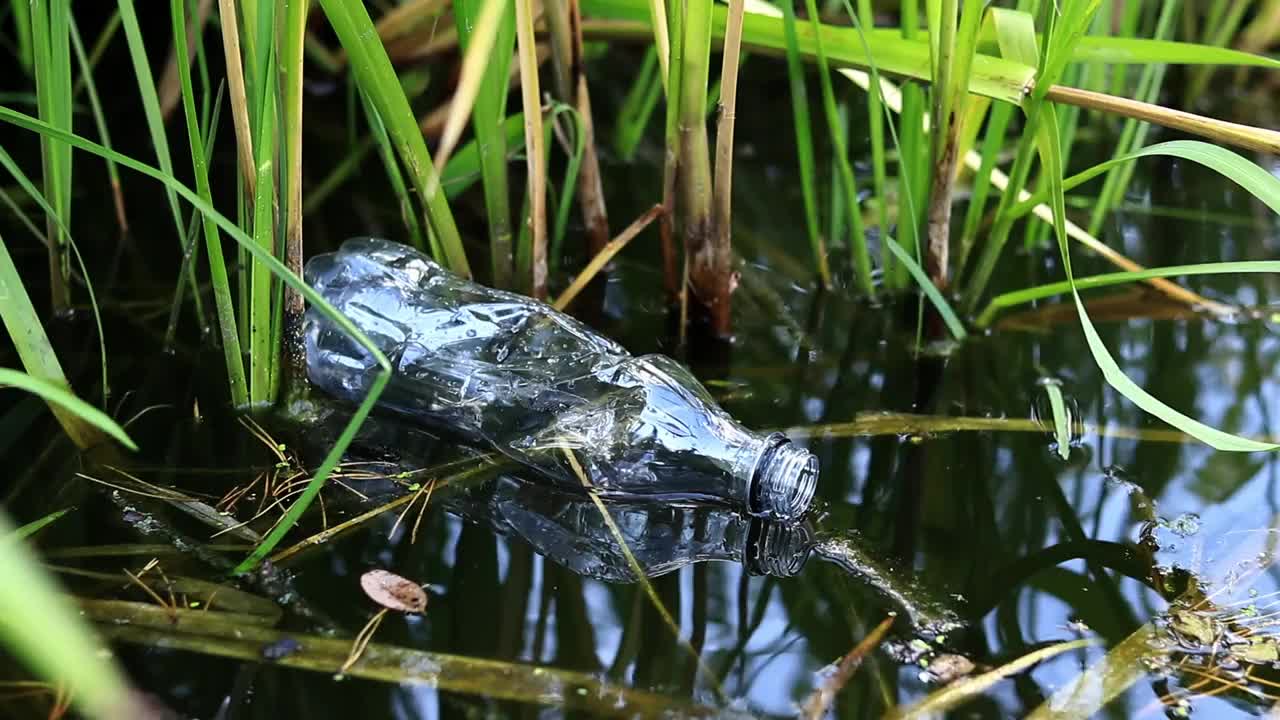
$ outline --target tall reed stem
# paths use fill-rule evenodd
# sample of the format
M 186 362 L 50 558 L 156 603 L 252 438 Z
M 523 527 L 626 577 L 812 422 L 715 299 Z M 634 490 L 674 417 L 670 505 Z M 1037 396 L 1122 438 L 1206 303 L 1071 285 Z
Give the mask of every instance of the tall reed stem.
M 677 187 L 680 204 L 678 215 L 689 268 L 691 290 L 708 314 L 713 332 L 726 336 L 730 330 L 731 258 L 727 248 L 721 248 L 716 241 L 714 221 L 712 178 L 706 122 L 706 107 L 712 31 L 712 0 L 686 0 L 683 22 L 683 52 L 680 65 L 681 80 L 679 118 L 679 163 L 677 171 Z
M 533 22 L 533 9 L 531 0 L 516 0 L 517 51 L 520 73 L 524 117 L 529 215 L 526 221 L 529 225 L 532 237 L 531 291 L 534 297 L 545 298 L 547 291 L 547 236 L 545 188 L 546 176 L 537 54 Z
M 283 42 L 281 63 L 283 70 L 283 103 L 285 171 L 285 197 L 286 215 L 284 260 L 287 267 L 301 278 L 303 270 L 302 185 L 302 151 L 304 48 L 306 24 L 310 0 L 290 0 L 285 3 Z M 280 349 L 290 383 L 300 382 L 304 374 L 305 360 L 302 332 L 302 317 L 305 310 L 302 295 L 292 288 L 284 288 L 283 345 Z

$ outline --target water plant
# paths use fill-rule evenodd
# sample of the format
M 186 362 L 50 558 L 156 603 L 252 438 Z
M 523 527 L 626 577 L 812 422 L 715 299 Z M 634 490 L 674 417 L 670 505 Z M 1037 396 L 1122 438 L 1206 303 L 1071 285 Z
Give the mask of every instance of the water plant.
M 801 201 L 795 237 L 765 241 L 783 255 L 798 243 L 812 285 L 846 294 L 867 307 L 902 302 L 912 305 L 915 355 L 989 333 L 1009 308 L 1065 296 L 1094 367 L 1110 388 L 1141 410 L 1218 451 L 1271 452 L 1277 444 L 1202 421 L 1158 398 L 1112 356 L 1081 292 L 1132 283 L 1215 318 L 1237 317 L 1245 311 L 1175 282 L 1212 274 L 1275 273 L 1274 261 L 1141 265 L 1102 241 L 1141 163 L 1170 158 L 1216 171 L 1273 214 L 1280 214 L 1280 181 L 1257 158 L 1280 152 L 1280 131 L 1214 116 L 1218 108 L 1196 103 L 1212 79 L 1249 71 L 1272 80 L 1280 62 L 1263 51 L 1276 37 L 1276 2 L 1128 3 L 1118 0 L 829 2 L 673 0 L 409 0 L 397 4 L 350 0 L 171 0 L 160 24 L 130 0 L 117 0 L 105 20 L 67 0 L 12 0 L 5 10 L 24 97 L 0 101 L 5 141 L 0 162 L 20 192 L 2 196 L 25 230 L 0 242 L 0 314 L 24 372 L 0 369 L 0 382 L 44 399 L 71 443 L 82 452 L 111 443 L 136 449 L 111 414 L 110 345 L 93 285 L 98 268 L 81 258 L 84 163 L 106 161 L 118 238 L 94 236 L 94 256 L 138 242 L 172 272 L 171 322 L 153 351 L 167 352 L 186 338 L 218 351 L 226 403 L 237 412 L 262 414 L 306 401 L 301 314 L 310 303 L 370 351 L 381 370 L 379 381 L 231 572 L 242 576 L 272 557 L 329 483 L 391 374 L 392 365 L 360 331 L 301 281 L 303 259 L 330 239 L 307 216 L 360 174 L 365 156 L 376 153 L 396 207 L 395 232 L 455 272 L 590 313 L 601 305 L 586 289 L 655 220 L 663 288 L 645 299 L 671 307 L 679 325 L 722 341 L 731 337 L 743 301 L 739 209 L 764 198 L 734 181 L 748 143 L 784 145 L 786 185 Z M 67 373 L 44 326 L 84 304 L 95 318 L 97 373 Z M 741 118 L 770 111 L 754 104 L 748 63 L 771 65 L 785 81 L 790 131 L 766 138 L 744 136 Z M 309 122 L 314 87 L 345 89 L 347 143 L 324 182 L 313 182 L 332 142 Z M 105 717 L 123 696 L 115 669 L 69 678 L 86 713 Z M 140 177 L 155 181 L 164 230 L 144 238 L 125 235 L 142 211 L 123 191 Z M 37 577 L 26 555 L 0 526 L 0 580 Z M 66 608 L 41 608 L 46 588 L 25 603 L 8 596 L 0 612 L 59 622 Z M 1058 452 L 1069 461 L 1072 417 L 1056 385 L 1051 393 Z M 606 166 L 648 162 L 649 185 L 611 187 Z M 1012 282 L 999 271 L 1028 256 L 1057 274 Z M 215 654 L 243 658 L 245 645 L 217 630 L 200 639 Z M 12 633 L 7 640 L 46 673 L 60 665 Z M 637 71 L 595 73 L 601 54 L 633 59 Z M 38 277 L 10 254 L 18 247 L 47 256 Z M 1100 163 L 1079 148 L 1100 132 L 1113 139 Z M 609 220 L 634 204 L 640 215 L 612 240 Z M 122 133 L 122 87 L 142 133 Z M 165 47 L 171 87 L 157 80 L 153 61 Z M 155 640 L 160 630 L 141 627 L 112 634 Z M 970 681 L 974 692 L 1006 676 L 997 670 Z M 1100 258 L 1077 278 L 1081 247 Z M 649 707 L 653 697 L 616 692 L 635 707 Z M 1154 128 L 1177 132 L 1175 139 L 1146 144 Z M 94 642 L 68 624 L 67 646 Z M 1166 87 L 1171 73 L 1181 73 L 1183 97 Z M 128 60 L 113 69 L 100 61 L 111 51 Z M 1088 205 L 1087 220 L 1068 217 L 1074 203 Z M 712 674 L 695 649 L 694 676 Z M 82 91 L 90 104 L 91 123 L 77 104 Z M 39 147 L 20 153 L 16 137 Z M 98 33 L 87 48 L 79 30 Z

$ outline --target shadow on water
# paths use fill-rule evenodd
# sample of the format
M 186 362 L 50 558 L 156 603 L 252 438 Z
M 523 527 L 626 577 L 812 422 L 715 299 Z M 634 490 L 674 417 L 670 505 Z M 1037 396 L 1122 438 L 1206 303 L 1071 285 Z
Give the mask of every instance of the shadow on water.
M 917 355 L 916 304 L 879 308 L 807 287 L 803 243 L 762 243 L 761 237 L 794 237 L 799 202 L 764 147 L 739 165 L 738 192 L 778 203 L 742 203 L 743 272 L 736 301 L 738 339 L 713 360 L 688 357 L 722 405 L 750 428 L 789 428 L 822 462 L 817 508 L 799 525 L 769 524 L 721 507 L 609 503 L 616 536 L 589 498 L 542 489 L 504 467 L 412 426 L 378 421 L 265 572 L 229 584 L 224 576 L 301 488 L 331 429 L 263 419 L 259 428 L 227 415 L 219 358 L 196 350 L 202 340 L 190 331 L 169 354 L 158 354 L 171 291 L 142 257 L 100 258 L 114 389 L 110 408 L 144 448 L 128 467 L 89 466 L 73 455 L 35 400 L 18 398 L 0 417 L 0 453 L 10 474 L 0 499 L 23 522 L 72 507 L 35 541 L 142 686 L 185 715 L 217 718 L 486 715 L 538 716 L 540 705 L 592 715 L 794 714 L 826 672 L 891 612 L 899 617 L 889 635 L 835 698 L 839 717 L 878 717 L 964 674 L 979 675 L 1059 641 L 1097 637 L 1101 643 L 1056 655 L 992 684 L 964 706 L 978 717 L 1025 716 L 1046 702 L 1086 714 L 1109 692 L 1115 716 L 1154 714 L 1185 701 L 1212 717 L 1260 712 L 1277 693 L 1274 629 L 1280 572 L 1273 561 L 1280 522 L 1280 473 L 1273 456 L 1217 453 L 1150 420 L 1104 384 L 1070 315 L 1050 303 L 1009 316 L 997 332 L 940 353 Z M 1155 394 L 1212 425 L 1257 437 L 1280 434 L 1270 399 L 1280 396 L 1280 342 L 1270 323 L 1161 312 L 1150 297 L 1123 289 L 1099 303 L 1098 330 L 1128 374 Z M 1152 265 L 1266 257 L 1277 245 L 1274 218 L 1230 226 L 1121 211 L 1106 234 L 1116 247 Z M 637 353 L 680 351 L 669 336 L 656 265 L 626 259 L 658 257 L 648 237 L 629 248 L 605 287 L 596 326 Z M 1233 189 L 1193 168 L 1152 163 L 1135 188 L 1154 203 L 1250 217 L 1252 210 Z M 370 568 L 386 568 L 426 586 L 430 600 L 422 615 L 392 615 L 380 626 L 363 660 L 335 680 L 355 636 L 376 610 L 358 584 Z M 309 248 L 326 250 L 346 236 L 396 227 L 398 210 L 372 187 L 308 226 Z M 1259 305 L 1276 294 L 1273 280 L 1245 276 L 1196 279 L 1192 289 L 1214 298 Z M 1044 418 L 1045 380 L 1060 388 L 1077 421 L 1064 454 Z M 51 323 L 69 357 L 86 357 L 78 377 L 93 377 L 93 346 L 83 318 Z M 1054 266 L 1030 251 L 1005 263 L 1009 286 L 1057 278 Z M 16 717 L 42 717 L 41 705 L 0 688 L 0 708 Z M 655 168 L 626 167 L 605 187 L 656 186 Z M 649 594 L 617 540 L 620 535 L 651 586 Z M 622 217 L 639 199 L 610 198 Z M 1078 256 L 1080 276 L 1104 267 Z M 37 268 L 43 259 L 29 252 L 18 261 Z

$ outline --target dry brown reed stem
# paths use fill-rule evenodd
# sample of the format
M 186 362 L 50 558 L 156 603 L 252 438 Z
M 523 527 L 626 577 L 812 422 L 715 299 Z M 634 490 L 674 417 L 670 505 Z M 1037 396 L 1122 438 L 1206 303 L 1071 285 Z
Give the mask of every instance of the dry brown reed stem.
M 256 174 L 248 113 L 248 107 L 239 37 L 235 0 L 219 0 L 219 11 L 230 103 L 236 139 L 238 159 L 247 197 L 254 197 Z
M 744 0 L 730 0 L 722 61 L 720 111 L 717 127 L 713 189 L 715 240 L 718 255 L 731 256 L 733 143 L 736 111 L 736 98 L 744 6 Z
M 613 257 L 654 220 L 664 212 L 663 206 L 659 204 L 652 207 L 640 216 L 614 239 L 605 245 L 589 262 L 571 284 L 556 300 L 553 305 L 558 310 L 563 310 L 569 306 L 573 300 Z
M 896 614 L 892 614 L 880 623 L 840 660 L 835 671 L 824 680 L 812 693 L 801 708 L 801 716 L 806 720 L 821 720 L 826 714 L 834 698 L 847 683 L 865 656 L 877 647 L 896 619 Z

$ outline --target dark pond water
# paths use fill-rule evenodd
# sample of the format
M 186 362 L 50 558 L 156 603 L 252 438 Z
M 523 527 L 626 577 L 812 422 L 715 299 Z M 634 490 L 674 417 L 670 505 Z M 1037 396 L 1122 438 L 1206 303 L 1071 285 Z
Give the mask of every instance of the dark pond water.
M 589 321 L 634 352 L 674 352 L 690 363 L 728 410 L 750 427 L 786 429 L 822 460 L 817 507 L 801 527 L 766 527 L 724 509 L 613 505 L 611 516 L 651 579 L 652 595 L 639 583 L 595 505 L 503 479 L 457 478 L 467 453 L 410 427 L 381 421 L 368 431 L 343 474 L 284 547 L 440 481 L 425 511 L 403 504 L 276 562 L 276 574 L 237 585 L 252 597 L 213 594 L 212 607 L 242 611 L 198 636 L 140 617 L 121 625 L 124 608 L 99 604 L 91 610 L 137 684 L 185 715 L 209 718 L 629 715 L 731 713 L 789 717 L 831 673 L 830 667 L 892 612 L 899 621 L 833 701 L 841 717 L 874 717 L 919 700 L 969 668 L 976 676 L 1064 640 L 1096 640 L 1010 673 L 956 711 L 966 717 L 1012 717 L 1069 706 L 1078 718 L 1111 692 L 1110 716 L 1151 716 L 1190 708 L 1208 718 L 1263 713 L 1276 693 L 1271 623 L 1280 577 L 1273 557 L 1280 521 L 1280 471 L 1274 456 L 1217 453 L 1152 421 L 1103 382 L 1069 307 L 1052 304 L 1009 314 L 994 333 L 918 354 L 915 301 L 875 306 L 811 287 L 788 149 L 775 111 L 740 126 L 737 241 L 746 262 L 735 302 L 737 340 L 719 353 L 682 353 L 670 334 L 652 237 L 626 250 Z M 141 245 L 103 243 L 90 252 L 103 278 L 113 390 L 109 407 L 143 445 L 126 472 L 248 519 L 264 506 L 263 478 L 279 483 L 315 464 L 334 430 L 259 418 L 274 439 L 266 445 L 227 411 L 218 355 L 199 351 L 190 316 L 172 353 L 160 353 L 174 273 Z M 114 575 L 62 574 L 79 596 L 153 602 L 118 574 L 158 557 L 165 575 L 218 581 L 246 543 L 151 498 L 120 494 L 75 472 L 120 486 L 129 477 L 74 457 L 38 403 L 6 394 L 0 450 L 8 471 L 0 499 L 21 523 L 71 505 L 76 509 L 38 537 L 53 565 Z M 1277 437 L 1280 339 L 1266 320 L 1198 316 L 1133 288 L 1090 296 L 1099 331 L 1126 372 L 1154 394 L 1211 425 L 1248 435 Z M 1276 222 L 1232 184 L 1185 164 L 1153 161 L 1139 171 L 1128 210 L 1115 213 L 1103 239 L 1150 265 L 1273 257 L 1280 242 Z M 430 603 L 422 616 L 387 616 L 373 642 L 432 654 L 369 653 L 384 678 L 413 678 L 415 685 L 333 676 L 351 640 L 377 609 L 360 591 L 359 576 L 371 568 L 386 568 L 427 586 Z M 326 250 L 351 233 L 397 234 L 396 210 L 375 162 L 307 225 L 308 248 Z M 653 145 L 636 166 L 608 168 L 615 226 L 640 212 L 657 192 Z M 1193 278 L 1188 286 L 1214 299 L 1257 308 L 1278 295 L 1271 277 Z M 84 321 L 53 320 L 50 329 L 91 397 L 94 346 Z M 1059 277 L 1053 252 L 1035 247 L 1007 258 L 1000 283 L 1014 288 Z M 1047 383 L 1058 383 L 1081 426 L 1063 458 L 1046 424 Z M 153 188 L 129 187 L 137 215 L 161 203 Z M 19 259 L 38 276 L 42 262 L 35 242 L 17 241 Z M 93 211 L 103 200 L 87 198 L 85 233 L 107 226 Z M 40 713 L 17 698 L 0 706 L 20 717 Z M 1080 275 L 1106 269 L 1077 252 Z M 319 672 L 283 666 L 317 656 Z M 218 501 L 256 482 L 235 504 Z M 192 588 L 173 600 L 210 597 Z

